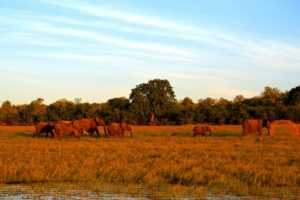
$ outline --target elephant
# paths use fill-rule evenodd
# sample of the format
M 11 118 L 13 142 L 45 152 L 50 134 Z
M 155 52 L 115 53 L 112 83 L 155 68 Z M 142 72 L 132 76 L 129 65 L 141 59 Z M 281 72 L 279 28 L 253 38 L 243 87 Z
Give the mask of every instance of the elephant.
M 108 125 L 108 132 L 109 136 L 114 136 L 119 135 L 120 137 L 124 137 L 124 131 L 130 131 L 131 135 L 131 137 L 133 137 L 132 133 L 133 133 L 131 125 L 130 125 L 126 123 L 122 122 L 123 123 L 112 123 Z
M 262 137 L 262 131 L 263 127 L 266 127 L 268 131 L 268 135 L 270 135 L 270 129 L 269 122 L 267 120 L 259 119 L 248 119 L 244 121 L 242 125 L 243 127 L 243 131 L 242 135 L 244 136 L 251 133 L 258 132 L 260 137 L 261 135 Z
M 288 125 L 290 129 L 291 134 L 295 137 L 299 137 L 300 136 L 298 127 L 297 126 L 293 121 L 289 120 L 275 120 L 273 121 L 268 124 L 269 132 L 270 136 L 272 136 L 275 132 L 276 129 L 278 125 Z
M 75 126 L 79 126 L 78 125 L 79 120 L 75 120 L 73 121 L 62 121 L 55 123 L 55 127 L 54 125 L 55 131 L 55 137 L 58 137 L 60 139 L 65 135 L 69 135 L 74 134 L 78 139 L 83 131 L 84 130 L 80 130 L 80 128 Z
M 52 137 L 54 137 L 53 128 L 54 130 L 54 125 L 55 123 L 51 121 L 46 121 L 48 122 L 38 122 L 36 125 L 35 123 L 36 135 L 38 138 L 41 134 L 42 133 L 46 133 L 45 137 L 48 137 L 48 134 L 51 133 Z
M 202 126 L 195 126 L 193 129 L 193 137 L 196 136 L 207 136 L 207 132 L 211 132 L 209 133 L 212 134 L 211 128 L 210 127 L 205 125 L 200 125 Z
M 104 132 L 105 136 L 107 136 L 106 125 L 104 120 L 98 117 L 94 118 L 85 118 L 77 120 L 74 120 L 73 124 L 78 130 L 82 130 L 84 133 L 87 132 L 92 136 L 94 133 L 95 131 L 100 138 L 100 134 L 98 130 L 98 126 L 102 126 L 104 128 Z

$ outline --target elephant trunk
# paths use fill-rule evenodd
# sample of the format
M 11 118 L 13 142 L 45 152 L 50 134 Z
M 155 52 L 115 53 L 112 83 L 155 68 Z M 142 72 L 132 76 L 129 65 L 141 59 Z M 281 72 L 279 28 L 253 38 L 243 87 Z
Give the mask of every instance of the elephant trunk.
M 268 131 L 268 135 L 271 136 L 272 132 L 271 134 L 271 123 L 269 121 L 267 125 L 266 126 L 266 127 Z
M 133 136 L 133 131 L 131 129 L 130 134 L 131 132 L 131 139 Z

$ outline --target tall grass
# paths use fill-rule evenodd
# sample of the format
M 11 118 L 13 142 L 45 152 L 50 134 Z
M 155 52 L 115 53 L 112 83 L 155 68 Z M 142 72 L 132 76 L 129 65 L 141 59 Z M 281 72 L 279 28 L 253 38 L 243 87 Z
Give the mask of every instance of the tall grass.
M 151 188 L 158 187 L 185 188 L 185 191 L 216 194 L 231 194 L 245 196 L 268 196 L 297 195 L 300 187 L 300 140 L 293 137 L 288 133 L 286 128 L 278 129 L 273 138 L 265 137 L 261 140 L 253 135 L 241 138 L 241 126 L 212 126 L 213 135 L 209 137 L 192 137 L 192 126 L 149 127 L 134 127 L 134 138 L 112 138 L 83 137 L 80 139 L 68 138 L 61 141 L 50 138 L 32 138 L 34 127 L 0 127 L 0 184 L 9 184 L 56 183 L 60 182 L 92 185 L 99 184 L 125 185 L 139 185 Z

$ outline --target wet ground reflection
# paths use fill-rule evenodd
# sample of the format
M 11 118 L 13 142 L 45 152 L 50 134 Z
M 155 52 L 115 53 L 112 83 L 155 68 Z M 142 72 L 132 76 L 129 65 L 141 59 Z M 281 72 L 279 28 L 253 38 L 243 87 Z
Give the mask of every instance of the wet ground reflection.
M 226 195 L 228 196 L 216 196 L 210 195 L 202 196 L 198 196 L 191 194 L 183 195 L 169 196 L 165 194 L 156 194 L 148 188 L 147 189 L 139 187 L 130 188 L 124 189 L 124 192 L 116 191 L 115 192 L 113 188 L 100 190 L 96 192 L 91 190 L 84 189 L 82 190 L 78 189 L 74 189 L 49 188 L 40 188 L 28 186 L 13 185 L 11 186 L 0 186 L 0 199 L 12 199 L 16 200 L 23 199 L 37 199 L 48 200 L 57 199 L 61 200 L 68 199 L 102 199 L 106 200 L 115 199 L 122 199 L 131 200 L 140 199 L 144 200 L 153 199 L 181 199 L 192 200 L 196 199 L 215 200 L 228 200 L 261 199 L 265 199 L 267 198 L 247 197 L 241 197 Z M 132 192 L 126 195 L 126 190 L 130 190 Z M 281 199 L 279 198 L 271 198 L 274 199 Z

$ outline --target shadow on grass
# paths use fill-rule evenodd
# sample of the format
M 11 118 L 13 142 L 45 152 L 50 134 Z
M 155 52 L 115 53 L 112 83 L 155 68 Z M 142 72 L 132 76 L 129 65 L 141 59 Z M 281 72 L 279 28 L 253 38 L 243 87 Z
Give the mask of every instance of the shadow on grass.
M 207 136 L 205 137 L 241 137 L 241 134 L 236 132 L 224 131 L 221 132 L 219 131 L 217 132 L 207 133 Z M 193 137 L 193 133 L 191 132 L 186 131 L 184 132 L 173 132 L 167 135 L 164 136 L 179 137 Z M 202 136 L 198 136 L 196 137 L 200 137 Z
M 140 132 L 135 134 L 135 137 L 139 138 L 148 137 L 190 137 L 192 138 L 193 136 L 193 132 L 191 131 L 165 131 L 167 132 L 160 131 L 154 132 L 146 131 L 144 132 Z M 213 131 L 211 135 L 211 133 L 207 133 L 207 137 L 241 137 L 241 133 L 229 131 Z M 200 137 L 202 136 L 197 136 Z
M 217 137 L 241 137 L 241 133 L 226 131 L 223 131 L 219 132 L 214 132 L 210 135 L 212 136 Z
M 16 137 L 22 137 L 31 138 L 35 137 L 35 134 L 31 132 L 17 132 L 13 135 L 11 136 Z
M 134 138 L 153 137 L 180 137 L 191 138 L 193 137 L 193 133 L 189 131 L 174 131 L 172 132 L 145 132 L 134 135 L 133 139 Z M 53 139 L 53 137 L 50 133 L 47 138 L 45 134 L 40 135 L 40 137 L 36 137 L 35 133 L 29 132 L 17 132 L 13 134 L 7 134 L 3 135 L 4 137 L 9 138 L 23 137 L 26 138 L 46 138 Z M 223 131 L 217 131 L 219 132 L 207 133 L 207 137 L 241 137 L 241 134 L 235 132 Z M 82 136 L 82 138 L 94 138 L 92 139 L 108 138 L 104 136 L 103 135 L 99 137 L 100 136 L 93 135 L 95 136 Z M 65 139 L 69 139 L 75 137 L 72 135 L 68 135 L 63 138 Z M 202 136 L 197 136 L 200 137 Z
M 31 132 L 19 132 L 11 133 L 1 132 L 0 134 L 0 138 L 5 138 L 10 139 L 23 137 L 26 138 L 33 138 L 34 136 L 35 135 Z
M 193 133 L 185 131 L 186 132 L 177 132 L 176 131 L 172 132 L 169 136 L 173 136 L 184 137 L 192 137 L 193 135 Z

